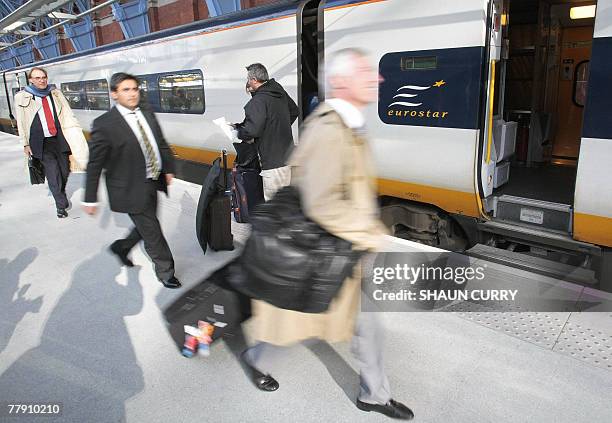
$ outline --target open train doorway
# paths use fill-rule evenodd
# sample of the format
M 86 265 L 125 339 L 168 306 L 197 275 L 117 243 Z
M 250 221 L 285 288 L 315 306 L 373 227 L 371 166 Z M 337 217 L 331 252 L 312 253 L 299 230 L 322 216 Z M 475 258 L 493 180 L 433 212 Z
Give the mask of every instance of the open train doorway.
M 580 148 L 583 114 L 587 91 L 596 2 L 528 0 L 505 0 L 503 6 L 504 16 L 502 52 L 496 82 L 499 88 L 494 103 L 495 116 L 493 127 L 496 165 L 493 195 L 493 211 L 494 219 L 571 235 L 576 172 Z
M 322 15 L 319 10 L 319 6 L 320 0 L 307 0 L 301 3 L 297 13 L 298 43 L 298 106 L 301 113 L 300 118 L 300 122 L 315 108 L 319 101 L 319 86 L 318 82 L 320 55 L 320 18 L 322 21 Z

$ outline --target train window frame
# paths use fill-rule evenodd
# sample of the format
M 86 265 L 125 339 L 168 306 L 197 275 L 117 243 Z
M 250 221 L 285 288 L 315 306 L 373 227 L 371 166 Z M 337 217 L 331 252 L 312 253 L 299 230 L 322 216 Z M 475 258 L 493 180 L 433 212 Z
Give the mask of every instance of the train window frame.
M 60 84 L 60 90 L 68 102 L 71 109 L 80 110 L 87 110 L 85 106 L 86 106 L 86 102 L 84 92 L 84 81 L 70 81 L 68 82 L 64 82 Z M 75 84 L 79 87 L 78 91 L 76 90 L 72 90 L 70 92 L 79 93 L 79 105 L 74 105 L 67 94 L 64 87 L 71 84 Z
M 433 70 L 437 69 L 438 56 L 405 56 L 400 58 L 400 69 L 403 71 L 414 71 L 429 70 Z M 427 61 L 433 62 L 433 65 L 427 63 Z M 419 65 L 416 64 L 419 63 Z
M 586 103 L 586 98 L 588 90 L 588 86 L 590 69 L 590 60 L 585 60 L 578 63 L 575 67 L 574 72 L 572 94 L 572 101 L 576 107 L 584 108 Z M 586 80 L 582 81 L 578 81 L 579 72 L 583 66 L 587 66 L 586 76 Z M 585 89 L 582 91 L 584 94 L 582 100 L 584 101 L 579 101 L 578 95 L 579 82 L 586 85 Z
M 198 69 L 192 69 L 190 70 L 184 70 L 165 72 L 157 74 L 156 73 L 157 81 L 156 87 L 158 91 L 159 111 L 160 113 L 183 114 L 192 114 L 203 115 L 206 111 L 206 102 L 204 84 L 204 78 L 202 70 Z M 202 104 L 201 108 L 194 110 L 169 110 L 164 104 L 164 100 L 163 91 L 160 82 L 162 78 L 166 78 L 172 76 L 188 75 L 190 74 L 195 74 L 199 75 L 201 83 L 200 88 L 201 88 Z
M 107 80 L 103 78 L 98 79 L 82 81 L 82 97 L 81 101 L 84 102 L 84 110 L 99 111 L 106 111 L 110 110 L 111 106 L 111 101 L 109 91 L 109 84 Z M 103 92 L 106 94 L 105 100 L 106 99 L 109 105 L 105 108 L 93 108 L 89 106 L 89 94 L 88 96 L 89 91 L 87 88 L 87 84 L 96 83 L 100 83 L 98 82 L 103 82 L 107 89 Z M 99 91 L 98 94 L 102 93 L 102 91 Z

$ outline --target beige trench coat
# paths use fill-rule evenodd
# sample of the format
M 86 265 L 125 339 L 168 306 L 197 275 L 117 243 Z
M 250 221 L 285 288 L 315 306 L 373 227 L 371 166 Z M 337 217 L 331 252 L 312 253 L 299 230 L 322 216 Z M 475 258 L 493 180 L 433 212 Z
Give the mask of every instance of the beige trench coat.
M 306 122 L 300 142 L 289 161 L 292 172 L 292 184 L 299 188 L 305 214 L 330 232 L 352 242 L 357 249 L 376 250 L 387 230 L 379 218 L 375 175 L 371 155 L 367 141 L 345 125 L 339 115 L 329 106 L 323 104 L 316 109 Z M 338 296 L 334 299 L 327 312 L 319 314 L 302 313 L 278 308 L 261 301 L 253 301 L 253 318 L 250 328 L 252 337 L 256 340 L 277 345 L 288 345 L 310 338 L 317 338 L 332 342 L 347 341 L 353 334 L 356 317 L 360 307 L 360 272 L 357 264 L 353 277 L 345 281 Z
M 63 93 L 58 88 L 51 91 L 62 132 L 71 150 L 71 171 L 85 171 L 89 156 L 89 149 L 83 131 Z M 29 145 L 30 127 L 41 106 L 34 100 L 34 96 L 23 89 L 15 95 L 16 115 L 18 130 L 21 141 L 24 146 Z

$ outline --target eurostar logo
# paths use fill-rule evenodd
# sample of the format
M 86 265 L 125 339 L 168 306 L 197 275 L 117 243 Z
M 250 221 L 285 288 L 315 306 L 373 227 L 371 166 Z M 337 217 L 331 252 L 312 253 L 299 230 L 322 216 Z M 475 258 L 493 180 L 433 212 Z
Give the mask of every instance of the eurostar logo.
M 442 89 L 447 83 L 443 79 L 434 82 L 430 85 L 405 85 L 397 89 L 396 93 L 393 97 L 393 102 L 388 107 L 387 116 L 403 117 L 406 118 L 411 117 L 431 119 L 446 119 L 449 113 L 447 111 L 425 110 L 416 110 L 412 109 L 423 105 L 423 101 L 419 99 L 431 89 Z

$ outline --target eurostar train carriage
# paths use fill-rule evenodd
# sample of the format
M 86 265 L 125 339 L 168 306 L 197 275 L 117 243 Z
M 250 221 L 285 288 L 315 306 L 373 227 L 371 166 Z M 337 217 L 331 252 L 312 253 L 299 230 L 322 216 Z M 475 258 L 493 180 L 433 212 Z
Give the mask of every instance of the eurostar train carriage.
M 612 290 L 612 119 L 608 116 L 612 111 L 612 0 L 588 1 L 488 0 L 414 0 L 326 1 L 285 1 L 191 24 L 39 63 L 50 71 L 50 81 L 62 88 L 84 128 L 111 106 L 108 83 L 111 74 L 121 70 L 141 77 L 143 95 L 155 110 L 166 135 L 183 164 L 210 164 L 222 149 L 233 149 L 213 120 L 223 116 L 229 121 L 241 121 L 248 96 L 244 90 L 246 64 L 261 61 L 299 104 L 303 118 L 317 101 L 325 100 L 323 66 L 330 53 L 346 47 L 360 47 L 370 52 L 384 80 L 380 85 L 378 104 L 367 111 L 367 124 L 378 168 L 382 217 L 397 236 L 506 263 L 515 266 Z M 28 66 L 4 72 L 5 89 L 1 101 L 3 124 L 8 128 L 15 109 L 14 94 L 25 85 Z

